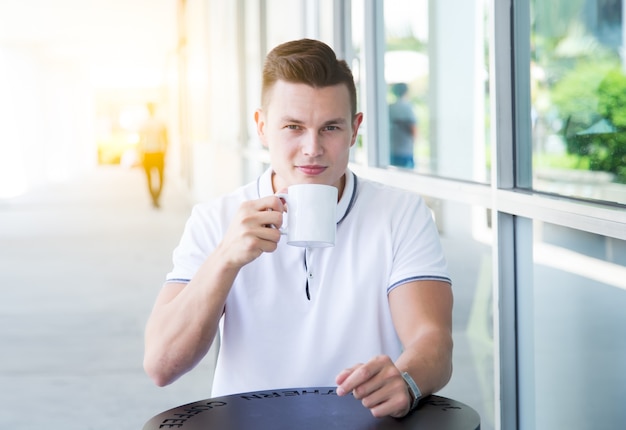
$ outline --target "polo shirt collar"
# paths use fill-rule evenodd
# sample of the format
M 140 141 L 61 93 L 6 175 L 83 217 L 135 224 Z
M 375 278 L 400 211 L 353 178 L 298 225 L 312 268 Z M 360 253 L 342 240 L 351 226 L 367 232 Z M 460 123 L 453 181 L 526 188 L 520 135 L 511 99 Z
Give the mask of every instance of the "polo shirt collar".
M 345 218 L 352 206 L 356 195 L 356 177 L 354 173 L 347 168 L 345 175 L 346 179 L 343 193 L 337 205 L 336 220 L 338 224 Z M 263 197 L 275 194 L 272 187 L 272 176 L 273 170 L 269 168 L 257 179 L 257 186 L 259 197 Z

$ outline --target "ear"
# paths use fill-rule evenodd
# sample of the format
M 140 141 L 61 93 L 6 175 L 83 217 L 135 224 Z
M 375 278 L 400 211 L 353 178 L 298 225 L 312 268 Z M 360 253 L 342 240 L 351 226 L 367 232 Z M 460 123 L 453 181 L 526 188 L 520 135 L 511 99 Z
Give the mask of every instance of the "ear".
M 255 111 L 254 115 L 254 119 L 257 126 L 257 133 L 260 139 L 263 146 L 268 147 L 265 136 L 265 117 L 263 112 L 261 108 L 260 108 Z
M 352 135 L 351 142 L 350 146 L 353 146 L 355 143 L 358 135 L 358 131 L 361 124 L 363 120 L 363 114 L 364 113 L 360 112 L 354 116 L 352 124 Z

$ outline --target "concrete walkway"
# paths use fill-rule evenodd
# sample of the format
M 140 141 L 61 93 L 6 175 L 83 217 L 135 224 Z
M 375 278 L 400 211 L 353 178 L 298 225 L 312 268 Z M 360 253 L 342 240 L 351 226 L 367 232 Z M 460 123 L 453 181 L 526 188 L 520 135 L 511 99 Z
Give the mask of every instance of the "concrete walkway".
M 168 408 L 208 397 L 212 366 L 209 360 L 171 386 L 164 388 L 157 388 L 143 372 L 142 365 L 144 324 L 166 273 L 171 268 L 171 253 L 178 241 L 191 206 L 184 191 L 171 181 L 167 183 L 161 209 L 156 211 L 151 206 L 141 170 L 115 167 L 97 169 L 66 183 L 47 186 L 17 198 L 0 201 L 0 282 L 2 295 L 0 308 L 0 428 L 16 430 L 45 429 L 81 430 L 94 429 L 140 429 L 150 417 Z

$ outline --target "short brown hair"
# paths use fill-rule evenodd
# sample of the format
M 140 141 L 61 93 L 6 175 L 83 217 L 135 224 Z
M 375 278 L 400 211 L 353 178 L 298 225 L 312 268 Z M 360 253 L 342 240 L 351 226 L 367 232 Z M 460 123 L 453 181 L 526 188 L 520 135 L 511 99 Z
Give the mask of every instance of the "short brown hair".
M 352 73 L 345 60 L 338 60 L 334 51 L 327 45 L 321 41 L 309 39 L 301 39 L 284 43 L 274 48 L 267 56 L 264 64 L 263 73 L 261 101 L 264 109 L 268 100 L 268 93 L 278 80 L 294 83 L 303 83 L 313 87 L 320 88 L 342 84 L 346 85 L 349 93 L 352 115 L 356 115 L 356 89 Z

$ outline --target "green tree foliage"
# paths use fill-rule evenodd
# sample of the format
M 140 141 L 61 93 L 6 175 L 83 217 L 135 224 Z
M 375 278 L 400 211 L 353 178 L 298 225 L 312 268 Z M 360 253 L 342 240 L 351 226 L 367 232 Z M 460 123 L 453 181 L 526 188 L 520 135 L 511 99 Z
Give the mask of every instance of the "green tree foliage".
M 605 136 L 601 135 L 591 141 L 591 169 L 600 170 L 616 174 L 616 180 L 626 184 L 626 77 L 621 68 L 616 68 L 607 73 L 597 90 L 598 98 L 598 113 L 614 127 L 614 131 Z
M 622 130 L 626 130 L 626 77 L 620 68 L 616 68 L 609 71 L 601 82 L 597 89 L 598 99 L 598 113 L 604 118 L 608 119 L 616 127 Z
M 599 119 L 597 90 L 605 74 L 614 67 L 614 63 L 584 62 L 575 67 L 554 85 L 551 92 L 551 100 L 558 110 L 560 117 L 564 120 L 566 137 L 569 137 L 586 129 Z M 569 151 L 574 149 L 568 147 Z
M 589 169 L 614 173 L 618 182 L 626 183 L 626 77 L 619 67 L 616 67 L 614 62 L 600 62 L 582 62 L 558 82 L 552 90 L 552 100 L 565 124 L 563 130 L 566 140 L 567 152 L 589 158 Z

